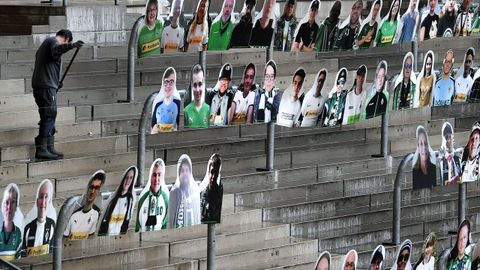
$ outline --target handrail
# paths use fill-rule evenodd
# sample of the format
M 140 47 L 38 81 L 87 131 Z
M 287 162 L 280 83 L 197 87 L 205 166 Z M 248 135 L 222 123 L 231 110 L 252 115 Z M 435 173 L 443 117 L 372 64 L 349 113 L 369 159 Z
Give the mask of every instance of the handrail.
M 68 198 L 63 204 L 58 215 L 57 222 L 54 233 L 52 246 L 53 252 L 53 270 L 62 270 L 62 257 L 63 239 L 63 235 L 74 206 L 78 201 L 80 197 L 79 195 L 75 195 Z
M 266 164 L 266 170 L 269 171 L 273 171 L 274 169 L 274 158 L 275 160 L 274 154 L 275 128 L 275 124 L 273 120 L 269 120 L 271 121 L 267 124 L 267 137 L 266 144 L 267 142 Z M 266 48 L 266 63 L 272 59 L 273 53 L 273 48 L 271 45 Z
M 21 268 L 6 260 L 0 257 L 0 266 L 3 266 L 7 268 L 5 269 L 17 270 L 21 270 Z
M 129 41 L 128 48 L 128 55 L 127 78 L 127 102 L 133 102 L 135 98 L 134 88 L 135 80 L 135 62 L 137 50 L 136 51 L 138 40 L 138 30 L 146 15 L 142 15 L 136 20 L 132 28 Z
M 157 96 L 158 92 L 152 92 L 145 101 L 143 106 L 142 113 L 140 119 L 138 133 L 137 161 L 138 176 L 136 186 L 144 186 L 144 175 L 145 163 L 146 141 L 146 131 L 148 115 L 148 111 L 155 97 Z

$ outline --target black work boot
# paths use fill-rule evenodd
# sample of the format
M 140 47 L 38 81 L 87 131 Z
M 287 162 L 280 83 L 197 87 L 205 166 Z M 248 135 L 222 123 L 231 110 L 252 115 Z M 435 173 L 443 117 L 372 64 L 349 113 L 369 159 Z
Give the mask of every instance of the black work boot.
M 35 137 L 35 143 L 36 147 L 35 158 L 38 160 L 57 160 L 58 158 L 58 156 L 53 154 L 48 151 L 47 146 L 47 137 L 42 137 L 39 136 Z
M 47 137 L 47 150 L 52 154 L 58 156 L 58 159 L 63 159 L 64 155 L 63 153 L 59 152 L 56 151 L 54 147 L 54 135 Z

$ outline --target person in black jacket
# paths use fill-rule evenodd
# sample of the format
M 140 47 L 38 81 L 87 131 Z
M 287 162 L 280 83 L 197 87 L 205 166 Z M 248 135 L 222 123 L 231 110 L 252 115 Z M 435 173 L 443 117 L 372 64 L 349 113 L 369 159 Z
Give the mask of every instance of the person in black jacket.
M 53 160 L 63 158 L 63 154 L 54 150 L 54 145 L 55 123 L 57 114 L 56 95 L 58 91 L 62 86 L 59 80 L 62 61 L 61 56 L 65 53 L 74 48 L 80 48 L 84 43 L 80 40 L 74 43 L 70 43 L 73 39 L 71 31 L 64 29 L 57 32 L 55 37 L 50 37 L 44 40 L 36 53 L 35 65 L 32 80 L 33 93 L 35 101 L 39 108 L 40 119 L 39 126 L 39 134 L 35 139 L 36 151 L 35 158 L 41 160 Z

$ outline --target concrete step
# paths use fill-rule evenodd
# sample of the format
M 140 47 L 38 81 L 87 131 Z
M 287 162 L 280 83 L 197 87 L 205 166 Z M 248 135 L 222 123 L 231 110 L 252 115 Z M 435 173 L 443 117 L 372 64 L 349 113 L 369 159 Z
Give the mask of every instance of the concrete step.
M 56 124 L 56 130 L 55 137 L 57 140 L 69 138 L 70 139 L 80 138 L 97 137 L 101 135 L 101 121 L 91 121 L 89 122 L 85 122 L 62 124 Z M 38 127 L 28 127 L 26 128 L 21 128 L 5 130 L 0 130 L 0 147 L 7 146 L 15 146 L 25 144 L 30 144 L 34 142 L 34 138 L 38 132 Z
M 1 93 L 0 91 L 0 96 L 3 97 L 7 97 L 13 95 L 21 95 L 25 93 L 25 80 L 21 79 L 13 79 L 9 80 L 0 80 L 0 89 L 2 89 Z
M 135 163 L 137 154 L 136 152 L 126 152 L 124 153 L 119 153 L 93 156 L 89 156 L 59 160 L 41 162 L 31 163 L 28 164 L 29 173 L 29 177 L 54 177 L 57 175 L 66 175 L 70 173 L 89 171 L 93 171 L 100 169 L 108 170 L 111 168 L 116 168 L 121 167 L 125 168 Z M 151 163 L 153 160 L 152 151 L 146 151 L 146 163 Z
M 10 129 L 14 128 L 38 126 L 37 125 L 40 119 L 38 109 L 32 109 L 28 110 L 21 111 L 1 112 L 0 115 L 0 130 Z M 57 109 L 57 116 L 56 123 L 71 123 L 75 122 L 75 107 L 61 107 Z
M 73 157 L 78 157 L 84 155 L 92 155 L 96 153 L 112 153 L 126 151 L 127 149 L 127 138 L 124 134 L 119 136 L 112 137 L 95 137 L 77 140 L 57 140 L 55 144 L 55 149 L 63 153 L 66 158 Z M 35 157 L 35 145 L 31 144 L 26 145 L 22 145 L 2 147 L 0 150 L 1 161 L 26 160 L 33 160 Z
M 5 112 L 24 110 L 27 110 L 37 108 L 37 106 L 35 102 L 35 100 L 32 94 L 22 94 L 18 95 L 12 95 L 0 97 L 0 113 Z

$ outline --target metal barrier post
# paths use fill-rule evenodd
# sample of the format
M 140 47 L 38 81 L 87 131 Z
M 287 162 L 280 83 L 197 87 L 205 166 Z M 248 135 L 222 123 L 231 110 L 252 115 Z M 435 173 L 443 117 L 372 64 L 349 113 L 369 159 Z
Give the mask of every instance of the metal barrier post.
M 267 145 L 266 166 L 266 170 L 271 171 L 275 170 L 274 169 L 274 145 L 275 129 L 275 125 L 274 121 L 271 120 L 267 125 Z M 266 48 L 266 62 L 270 61 L 272 58 L 273 52 L 273 48 L 274 47 L 270 46 Z
M 393 212 L 393 223 L 392 225 L 393 229 L 392 236 L 392 240 L 394 244 L 399 245 L 400 243 L 400 230 L 401 208 L 401 182 L 405 177 L 405 169 L 408 163 L 412 161 L 414 154 L 410 153 L 405 155 L 402 160 L 398 167 L 396 176 L 394 184 L 394 189 Z
M 127 102 L 134 102 L 134 94 L 135 74 L 135 69 L 136 49 L 138 41 L 138 29 L 143 21 L 145 16 L 146 15 L 141 15 L 135 22 L 132 28 L 129 41 L 128 48 L 128 55 L 127 78 Z
M 63 244 L 62 242 L 63 238 L 63 234 L 65 230 L 68 221 L 73 210 L 72 208 L 75 204 L 79 196 L 73 196 L 68 198 L 62 206 L 58 215 L 57 222 L 54 233 L 52 246 L 53 252 L 53 270 L 62 270 L 62 252 Z
M 138 177 L 136 185 L 137 187 L 144 186 L 144 173 L 145 163 L 146 141 L 146 131 L 148 115 L 148 110 L 154 99 L 159 92 L 154 92 L 148 96 L 144 103 L 140 120 L 138 134 L 137 158 Z
M 208 237 L 207 248 L 207 270 L 216 270 L 216 257 L 215 259 L 216 253 L 216 239 L 215 230 L 216 224 L 214 223 L 212 224 L 208 224 L 208 232 L 207 239 Z
M 458 224 L 459 224 L 465 219 L 466 215 L 466 210 L 465 206 L 466 202 L 466 183 L 461 183 L 459 184 L 458 199 Z
M 415 61 L 414 62 L 414 71 L 417 72 L 418 70 L 418 43 L 417 41 L 413 41 L 412 44 L 412 52 L 414 56 Z

